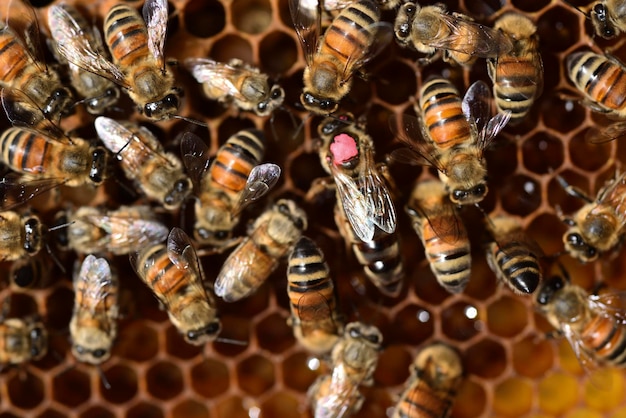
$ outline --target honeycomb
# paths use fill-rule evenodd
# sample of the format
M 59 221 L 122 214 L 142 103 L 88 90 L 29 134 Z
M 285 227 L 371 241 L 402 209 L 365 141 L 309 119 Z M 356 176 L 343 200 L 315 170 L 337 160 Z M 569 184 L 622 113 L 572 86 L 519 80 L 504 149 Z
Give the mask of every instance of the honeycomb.
M 262 128 L 269 138 L 266 159 L 282 165 L 285 174 L 270 198 L 291 197 L 302 203 L 311 218 L 307 234 L 325 251 L 346 317 L 378 325 L 385 336 L 373 387 L 363 389 L 366 401 L 358 417 L 383 417 L 390 413 L 409 374 L 408 367 L 422 344 L 439 339 L 461 350 L 466 371 L 452 417 L 626 417 L 626 381 L 623 371 L 601 370 L 592 372 L 612 381 L 611 387 L 599 389 L 583 371 L 566 340 L 543 338 L 552 329 L 542 317 L 534 312 L 530 298 L 518 296 L 498 285 L 482 254 L 482 215 L 471 208 L 462 212 L 473 241 L 472 281 L 461 295 L 451 295 L 438 286 L 424 258 L 423 250 L 404 213 L 399 209 L 399 223 L 407 274 L 405 289 L 395 300 L 380 295 L 370 285 L 333 226 L 333 198 L 317 206 L 302 201 L 313 180 L 324 175 L 313 145 L 319 118 L 309 118 L 292 105 L 298 102 L 305 62 L 292 26 L 287 0 L 171 0 L 166 55 L 180 61 L 188 56 L 209 57 L 222 62 L 235 57 L 257 65 L 286 89 L 286 105 L 305 127 L 297 136 L 289 112 L 278 110 L 271 120 L 229 109 L 205 99 L 193 78 L 180 67 L 176 77 L 187 93 L 181 114 L 207 123 L 206 129 L 177 119 L 154 124 L 132 115 L 157 134 L 167 149 L 178 150 L 179 134 L 192 129 L 208 141 L 213 155 L 228 136 L 245 127 Z M 217 301 L 223 322 L 222 337 L 246 343 L 215 342 L 202 348 L 186 344 L 151 295 L 129 267 L 125 256 L 113 260 L 120 274 L 122 319 L 111 359 L 98 368 L 76 362 L 70 352 L 68 325 L 73 304 L 71 277 L 52 265 L 49 284 L 39 289 L 16 289 L 5 285 L 1 297 L 11 296 L 10 316 L 22 317 L 39 312 L 50 330 L 50 350 L 44 358 L 21 367 L 4 370 L 0 376 L 0 417 L 143 417 L 307 417 L 306 390 L 325 367 L 296 343 L 286 322 L 289 313 L 284 263 L 253 296 L 232 305 Z M 529 235 L 550 255 L 562 250 L 561 236 L 565 228 L 554 211 L 556 206 L 571 214 L 582 203 L 566 195 L 555 179 L 556 172 L 569 182 L 593 194 L 613 175 L 616 162 L 626 160 L 626 147 L 622 141 L 590 146 L 584 139 L 588 127 L 608 122 L 576 101 L 562 64 L 568 52 L 591 47 L 599 51 L 614 44 L 591 38 L 592 28 L 584 16 L 564 2 L 554 0 L 461 0 L 444 2 L 452 10 L 462 11 L 489 25 L 505 11 L 519 11 L 537 24 L 545 73 L 544 91 L 521 126 L 507 127 L 487 154 L 491 189 L 482 206 L 490 214 L 506 213 L 520 217 Z M 399 145 L 388 129 L 388 116 L 413 112 L 411 98 L 429 74 L 443 74 L 462 89 L 476 79 L 489 80 L 482 59 L 469 70 L 437 62 L 419 71 L 414 62 L 418 55 L 394 44 L 368 66 L 368 80 L 357 78 L 343 108 L 365 117 L 380 159 Z M 63 188 L 29 202 L 48 223 L 64 200 L 77 205 L 93 205 L 108 201 L 130 205 L 135 199 L 113 181 L 98 190 Z M 617 290 L 626 290 L 624 256 L 583 266 L 566 256 L 560 257 L 575 283 L 591 290 L 600 281 Z M 392 164 L 391 170 L 398 184 L 398 209 L 406 202 L 415 179 L 433 174 L 430 170 Z M 64 129 L 74 129 L 85 138 L 95 137 L 91 116 L 80 109 L 64 122 Z M 116 0 L 79 3 L 86 15 L 101 19 Z M 208 279 L 213 281 L 226 255 L 202 257 Z M 49 0 L 32 0 L 42 20 Z M 64 266 L 71 267 L 74 254 L 57 253 Z M 188 221 L 188 217 L 171 216 L 171 227 Z M 8 284 L 9 263 L 2 263 L 3 283 Z M 393 21 L 394 12 L 384 12 L 384 20 Z M 140 9 L 142 0 L 127 1 Z M 254 207 L 242 224 L 259 211 Z M 570 1 L 578 7 L 590 2 Z M 105 389 L 101 373 L 111 385 Z M 181 212 L 191 216 L 189 206 Z

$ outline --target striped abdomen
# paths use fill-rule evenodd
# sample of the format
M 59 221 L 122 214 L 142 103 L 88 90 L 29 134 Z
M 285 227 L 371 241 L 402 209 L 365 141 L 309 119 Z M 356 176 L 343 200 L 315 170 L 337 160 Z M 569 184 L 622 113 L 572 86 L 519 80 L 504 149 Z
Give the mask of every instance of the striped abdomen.
M 380 12 L 375 2 L 370 0 L 362 0 L 351 4 L 340 13 L 333 21 L 331 25 L 326 31 L 323 39 L 319 45 L 319 55 L 330 55 L 335 57 L 339 62 L 344 63 L 353 55 L 355 50 L 367 50 L 373 42 L 376 33 L 375 28 L 371 26 L 380 20 Z
M 32 131 L 22 129 L 13 127 L 6 130 L 0 136 L 0 146 L 2 162 L 13 170 L 22 173 L 38 175 L 44 177 L 48 177 L 56 171 L 52 164 L 55 163 L 54 157 L 59 154 L 58 148 L 65 147 L 65 145 L 47 140 L 45 137 Z
M 626 366 L 626 328 L 624 324 L 620 324 L 616 318 L 608 318 L 604 316 L 596 314 L 586 325 L 581 333 L 581 338 L 586 349 L 601 362 L 615 366 L 622 367 Z
M 590 52 L 579 52 L 567 56 L 567 71 L 571 80 L 578 89 L 589 99 L 609 113 L 619 116 L 626 116 L 626 72 L 622 65 L 601 55 Z
M 426 381 L 418 378 L 404 393 L 394 412 L 393 418 L 445 418 L 449 416 L 456 393 L 456 391 L 443 389 L 438 391 L 430 387 Z
M 111 8 L 104 21 L 104 27 L 105 41 L 109 49 L 115 63 L 124 68 L 130 67 L 146 58 L 151 56 L 148 46 L 148 34 L 146 26 L 140 14 L 133 8 L 124 4 L 118 4 Z
M 439 149 L 447 149 L 464 143 L 472 140 L 472 128 L 465 115 L 462 109 L 462 102 L 458 91 L 448 80 L 436 78 L 425 83 L 420 92 L 419 106 L 423 124 L 430 138 L 436 145 Z
M 489 245 L 487 256 L 490 266 L 495 262 L 496 270 L 496 275 L 516 293 L 530 294 L 534 292 L 538 286 L 541 279 L 541 272 L 537 255 L 528 248 L 523 242 L 515 241 L 504 242 L 498 243 L 494 242 Z
M 249 129 L 241 131 L 230 137 L 227 141 L 219 150 L 211 166 L 209 174 L 209 182 L 205 187 L 215 187 L 225 192 L 236 202 L 239 194 L 244 188 L 249 175 L 253 168 L 260 163 L 263 157 L 265 138 L 261 131 L 254 129 Z
M 4 30 L 0 31 L 0 84 L 7 87 L 19 88 L 24 85 L 33 75 L 37 69 L 34 65 L 24 46 L 16 37 L 14 33 L 5 26 Z

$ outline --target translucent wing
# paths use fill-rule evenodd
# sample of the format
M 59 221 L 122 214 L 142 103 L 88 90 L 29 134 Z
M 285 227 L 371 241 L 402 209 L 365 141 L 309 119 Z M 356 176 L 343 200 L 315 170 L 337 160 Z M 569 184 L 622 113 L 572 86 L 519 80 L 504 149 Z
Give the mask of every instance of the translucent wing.
M 467 118 L 475 124 L 478 136 L 477 142 L 481 150 L 484 150 L 501 130 L 505 127 L 509 120 L 511 115 L 510 111 L 506 111 L 498 114 L 490 119 L 491 111 L 491 90 L 485 82 L 479 80 L 472 84 L 467 91 L 462 102 L 462 109 Z
M 358 388 L 349 378 L 349 371 L 343 361 L 334 366 L 329 387 L 327 396 L 321 398 L 317 405 L 319 411 L 327 411 L 325 415 L 318 415 L 316 410 L 316 416 L 331 417 L 344 417 L 347 412 L 351 409 L 353 404 L 360 395 L 358 392 Z
M 329 302 L 320 292 L 313 290 L 308 290 L 298 299 L 297 311 L 298 317 L 300 321 L 303 335 L 306 336 L 315 331 L 322 330 L 329 334 L 337 333 L 337 327 L 332 320 L 332 311 Z
M 365 48 L 349 47 L 354 41 L 352 37 L 346 36 L 343 40 L 347 45 L 342 47 L 342 42 L 337 46 L 337 50 L 350 51 L 350 55 L 346 58 L 344 68 L 342 72 L 342 83 L 351 78 L 355 71 L 371 60 L 388 47 L 393 37 L 393 28 L 391 24 L 387 22 L 376 22 L 369 26 L 364 28 L 360 26 L 355 22 L 351 20 L 350 25 L 355 27 L 357 32 L 363 32 L 365 37 L 371 37 L 370 32 L 376 33 L 373 37 L 371 45 Z M 360 36 L 355 33 L 354 37 Z
M 613 319 L 623 324 L 626 324 L 626 292 L 610 292 L 605 294 L 595 295 L 589 295 L 588 302 L 589 306 L 597 313 L 605 317 Z
M 396 137 L 409 147 L 410 151 L 405 148 L 400 148 L 391 152 L 391 158 L 396 161 L 416 165 L 427 165 L 435 167 L 441 172 L 445 172 L 445 168 L 439 163 L 439 152 L 424 133 L 422 124 L 420 119 L 412 115 L 402 114 L 400 122 L 400 127 L 397 126 L 395 118 L 392 116 L 389 120 L 389 125 L 392 132 Z
M 37 179 L 25 181 L 18 175 L 14 173 L 10 173 L 0 180 L 0 210 L 9 210 L 23 204 L 33 198 L 52 189 L 57 187 L 62 183 L 62 179 Z
M 572 348 L 584 372 L 589 376 L 593 385 L 604 390 L 609 390 L 613 382 L 598 378 L 599 374 L 593 373 L 600 368 L 601 364 L 599 364 L 597 360 L 585 347 L 581 336 L 571 328 L 570 324 L 561 324 L 561 330 Z
M 53 5 L 48 12 L 48 19 L 52 36 L 56 43 L 58 52 L 69 62 L 83 69 L 108 79 L 127 88 L 129 87 L 124 75 L 118 67 L 106 59 L 102 53 L 101 46 L 93 43 L 89 33 L 86 32 L 66 9 L 61 6 Z
M 44 58 L 43 50 L 40 43 L 41 36 L 36 12 L 33 6 L 27 0 L 23 0 L 19 2 L 8 2 L 9 7 L 15 5 L 19 6 L 12 10 L 7 10 L 6 22 L 0 22 L 0 32 L 14 38 L 14 39 L 24 51 L 28 61 L 28 66 L 33 66 L 44 72 L 48 71 Z M 18 31 L 22 36 L 17 35 Z M 9 25 L 9 19 L 11 20 Z
M 307 63 L 310 64 L 317 49 L 317 45 L 320 35 L 321 19 L 320 10 L 320 6 L 317 1 L 313 3 L 309 0 L 289 0 L 289 7 L 295 30 L 303 50 L 303 53 Z
M 200 280 L 200 275 L 199 260 L 190 239 L 182 229 L 175 227 L 170 232 L 167 239 L 167 246 L 168 256 L 174 265 L 176 265 L 179 269 L 188 270 L 194 272 L 193 276 Z
M 253 72 L 245 68 L 234 67 L 227 64 L 214 61 L 209 59 L 197 58 L 189 58 L 184 61 L 185 66 L 199 83 L 207 84 L 212 90 L 221 92 L 221 96 L 229 96 L 242 101 L 248 100 L 242 94 L 233 81 L 240 77 L 244 77 L 248 75 L 253 75 Z
M 586 141 L 595 144 L 602 144 L 624 137 L 626 134 L 626 121 L 619 121 L 606 126 L 598 127 L 600 126 L 593 126 L 586 132 L 585 137 Z
M 168 13 L 168 5 L 167 0 L 146 0 L 142 10 L 144 19 L 146 23 L 148 34 L 148 46 L 150 51 L 160 64 L 161 68 L 165 69 L 165 61 L 163 53 L 167 27 Z
M 364 160 L 363 169 L 359 177 L 359 187 L 368 207 L 369 216 L 374 224 L 387 233 L 394 233 L 396 226 L 396 215 L 395 208 L 388 189 L 386 183 L 376 169 L 373 159 L 372 153 L 370 149 L 366 149 L 360 154 Z
M 184 132 L 181 142 L 181 150 L 182 160 L 188 175 L 192 182 L 197 194 L 201 189 L 202 183 L 210 167 L 209 152 L 209 148 L 202 139 L 192 132 Z
M 117 255 L 124 254 L 140 249 L 146 246 L 163 242 L 168 236 L 169 231 L 160 221 L 134 218 L 126 216 L 112 215 L 90 215 L 79 218 L 82 220 L 104 230 L 108 235 L 102 244 L 103 250 L 109 251 Z
M 56 123 L 47 118 L 43 110 L 34 102 L 32 98 L 22 91 L 17 89 L 3 88 L 0 92 L 0 99 L 7 118 L 13 126 L 29 129 L 40 133 L 65 143 L 71 143 L 71 141 Z
M 431 214 L 425 213 L 424 215 L 430 227 L 438 238 L 449 244 L 456 244 L 462 238 L 466 237 L 467 233 L 461 219 L 452 204 L 444 203 L 438 209 L 439 213 L 435 214 Z
M 106 297 L 112 292 L 114 284 L 110 267 L 108 261 L 103 258 L 97 258 L 92 255 L 88 255 L 83 262 L 79 273 L 76 279 L 79 283 L 75 283 L 75 289 L 82 291 L 81 304 L 80 309 L 83 309 L 93 314 L 98 310 L 97 307 L 106 300 Z
M 368 202 L 363 195 L 361 191 L 353 178 L 341 172 L 332 164 L 330 164 L 339 197 L 345 216 L 359 239 L 365 242 L 369 242 L 373 239 L 375 231 L 375 225 Z
M 277 165 L 272 163 L 266 163 L 255 166 L 250 173 L 245 186 L 236 205 L 233 210 L 233 216 L 239 214 L 246 206 L 259 199 L 269 192 L 279 180 L 281 172 L 281 168 Z

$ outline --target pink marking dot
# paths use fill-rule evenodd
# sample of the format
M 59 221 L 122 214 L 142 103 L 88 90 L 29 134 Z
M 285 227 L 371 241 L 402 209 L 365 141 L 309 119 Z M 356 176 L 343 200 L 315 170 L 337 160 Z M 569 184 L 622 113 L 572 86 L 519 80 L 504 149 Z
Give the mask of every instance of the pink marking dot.
M 334 137 L 333 142 L 330 146 L 330 150 L 333 156 L 334 162 L 336 164 L 341 164 L 354 158 L 358 155 L 358 151 L 355 140 L 348 134 L 343 133 Z

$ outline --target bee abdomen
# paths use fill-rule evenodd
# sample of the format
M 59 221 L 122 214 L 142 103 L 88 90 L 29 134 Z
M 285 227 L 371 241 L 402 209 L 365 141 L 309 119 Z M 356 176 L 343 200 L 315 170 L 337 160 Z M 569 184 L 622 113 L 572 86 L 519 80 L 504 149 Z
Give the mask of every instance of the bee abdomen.
M 451 406 L 451 402 L 443 399 L 435 392 L 424 383 L 419 385 L 408 393 L 404 399 L 398 406 L 398 410 L 396 413 L 398 418 L 437 418 L 447 416 L 447 412 Z M 454 399 L 454 394 L 450 392 L 449 399 Z
M 422 86 L 420 101 L 420 105 L 424 124 L 429 134 L 431 140 L 440 148 L 448 148 L 466 140 L 471 134 L 471 128 L 462 109 L 462 104 L 460 96 L 456 88 L 449 81 L 442 79 L 434 79 Z
M 359 241 L 353 245 L 354 253 L 358 261 L 364 268 L 365 273 L 376 286 L 384 293 L 389 296 L 397 296 L 401 290 L 403 280 L 405 275 L 403 262 L 400 253 L 397 235 L 395 233 L 389 234 L 378 231 L 373 240 L 368 242 Z
M 335 19 L 324 35 L 326 41 L 321 43 L 322 50 L 321 53 L 326 53 L 339 57 L 342 62 L 352 55 L 355 48 L 360 49 L 367 49 L 372 43 L 375 32 L 371 28 L 373 23 L 377 22 L 380 18 L 380 13 L 376 4 L 370 0 L 362 0 L 352 4 L 341 12 L 339 16 Z M 360 29 L 367 29 L 365 30 L 355 30 L 355 26 Z
M 134 9 L 129 6 L 122 4 L 118 4 L 113 7 L 106 16 L 104 24 L 104 29 L 106 42 L 109 47 L 112 57 L 122 66 L 131 66 L 138 60 L 150 55 L 148 48 L 148 36 L 147 29 L 140 14 Z
M 537 258 L 534 254 L 529 253 L 527 249 L 515 243 L 499 249 L 496 254 L 496 259 L 499 266 L 506 281 L 516 289 L 521 292 L 527 294 L 533 293 L 539 284 L 541 277 L 541 273 Z
M 0 137 L 0 146 L 3 162 L 11 168 L 17 171 L 31 173 L 43 173 L 48 165 L 52 146 L 48 141 L 39 135 L 19 128 L 10 128 L 2 133 Z
M 592 99 L 601 105 L 609 109 L 616 110 L 622 109 L 626 104 L 626 74 L 621 66 L 607 59 L 603 56 L 588 52 L 583 52 L 570 55 L 567 59 L 567 66 L 570 77 L 577 86 Z

